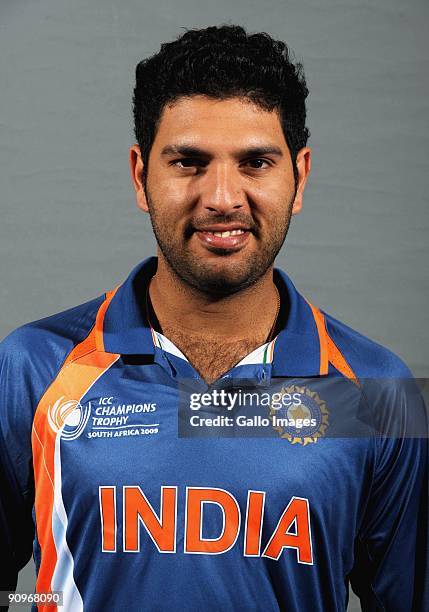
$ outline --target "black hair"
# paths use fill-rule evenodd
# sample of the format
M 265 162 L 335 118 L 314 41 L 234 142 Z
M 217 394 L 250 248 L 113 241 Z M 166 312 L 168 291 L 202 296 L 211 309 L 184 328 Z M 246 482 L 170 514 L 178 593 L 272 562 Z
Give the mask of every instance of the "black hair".
M 278 110 L 281 124 L 291 155 L 296 183 L 297 179 L 296 160 L 297 151 L 306 145 L 310 133 L 305 125 L 306 117 L 305 100 L 308 94 L 302 63 L 291 62 L 291 53 L 286 43 L 274 39 L 265 32 L 248 34 L 243 27 L 236 25 L 210 26 L 204 29 L 190 29 L 174 41 L 162 44 L 159 52 L 141 61 L 136 67 L 136 81 L 133 98 L 134 132 L 140 148 L 144 165 L 144 176 L 147 171 L 148 158 L 156 133 L 158 123 L 165 105 L 183 96 L 204 95 L 217 99 L 240 97 L 247 99 L 265 110 Z

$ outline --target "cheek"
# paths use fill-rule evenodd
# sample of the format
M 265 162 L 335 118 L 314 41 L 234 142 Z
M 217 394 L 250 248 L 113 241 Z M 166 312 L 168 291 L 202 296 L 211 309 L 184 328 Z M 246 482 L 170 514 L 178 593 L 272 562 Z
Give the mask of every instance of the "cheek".
M 276 173 L 276 177 L 272 176 L 266 179 L 248 186 L 247 191 L 249 197 L 255 204 L 265 208 L 275 209 L 284 207 L 284 204 L 290 202 L 294 193 L 294 186 L 293 177 L 289 181 L 289 172 L 285 177 L 285 173 Z
M 167 211 L 171 214 L 176 214 L 185 210 L 187 206 L 187 203 L 190 198 L 189 194 L 183 181 L 177 181 L 170 179 L 158 180 L 154 177 L 151 183 L 152 186 L 150 190 L 152 198 L 159 210 Z
M 288 215 L 292 205 L 293 191 L 286 190 L 284 189 L 274 189 L 261 191 L 259 196 L 255 195 L 251 202 L 253 210 L 254 217 L 261 221 L 263 225 L 271 226 L 276 223 L 283 222 Z

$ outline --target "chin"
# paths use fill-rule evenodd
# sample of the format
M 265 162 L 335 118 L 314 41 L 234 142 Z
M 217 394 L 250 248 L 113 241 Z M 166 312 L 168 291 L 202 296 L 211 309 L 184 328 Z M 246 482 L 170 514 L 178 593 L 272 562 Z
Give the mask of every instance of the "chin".
M 260 253 L 241 253 L 230 253 L 226 256 L 206 257 L 174 248 L 170 248 L 161 250 L 170 267 L 183 282 L 196 289 L 203 292 L 221 296 L 231 295 L 252 285 L 266 272 L 272 261 L 266 252 L 262 258 Z
M 256 282 L 257 278 L 254 277 L 251 271 L 247 274 L 243 274 L 243 270 L 238 271 L 230 270 L 210 270 L 205 273 L 200 269 L 193 273 L 188 268 L 188 277 L 187 281 L 196 288 L 202 291 L 220 295 L 230 295 L 246 288 Z

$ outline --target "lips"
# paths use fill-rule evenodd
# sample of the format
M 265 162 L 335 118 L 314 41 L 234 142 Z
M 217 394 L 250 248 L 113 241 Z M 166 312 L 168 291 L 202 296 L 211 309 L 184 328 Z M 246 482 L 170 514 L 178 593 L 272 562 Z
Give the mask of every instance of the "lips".
M 234 226 L 230 227 L 220 226 L 212 226 L 209 228 L 199 229 L 194 232 L 203 245 L 209 248 L 214 248 L 231 250 L 231 251 L 240 249 L 248 240 L 251 234 L 250 230 L 244 227 L 240 227 Z

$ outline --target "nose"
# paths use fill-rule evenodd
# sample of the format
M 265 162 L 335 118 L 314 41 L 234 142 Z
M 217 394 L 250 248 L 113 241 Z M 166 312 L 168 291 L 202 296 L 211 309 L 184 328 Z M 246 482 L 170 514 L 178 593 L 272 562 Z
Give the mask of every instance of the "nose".
M 200 182 L 200 203 L 204 210 L 216 213 L 220 215 L 226 215 L 235 210 L 243 209 L 246 205 L 246 197 L 240 181 L 240 175 L 238 170 L 227 162 L 210 164 Z

